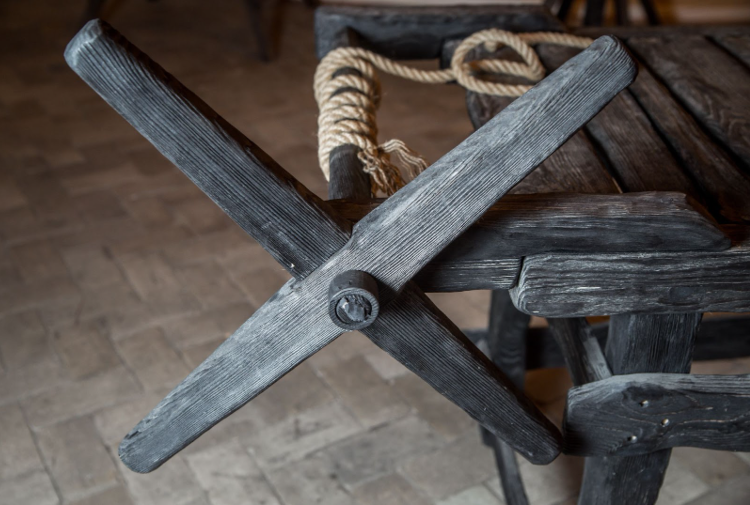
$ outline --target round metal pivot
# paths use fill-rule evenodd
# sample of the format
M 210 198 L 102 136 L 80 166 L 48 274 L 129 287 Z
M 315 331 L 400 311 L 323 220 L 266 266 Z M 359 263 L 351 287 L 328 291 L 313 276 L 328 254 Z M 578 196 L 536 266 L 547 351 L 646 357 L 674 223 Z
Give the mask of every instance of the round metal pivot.
M 364 271 L 350 270 L 337 275 L 332 281 L 329 287 L 328 297 L 329 301 L 329 316 L 336 325 L 347 330 L 356 330 L 364 328 L 372 324 L 375 320 L 379 312 L 378 289 L 376 280 Z

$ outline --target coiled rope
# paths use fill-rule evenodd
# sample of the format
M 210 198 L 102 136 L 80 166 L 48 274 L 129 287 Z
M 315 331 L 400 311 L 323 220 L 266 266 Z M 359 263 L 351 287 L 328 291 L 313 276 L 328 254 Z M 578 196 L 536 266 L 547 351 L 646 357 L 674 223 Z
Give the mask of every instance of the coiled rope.
M 359 148 L 359 158 L 363 165 L 363 170 L 370 175 L 373 195 L 380 191 L 389 196 L 405 184 L 400 169 L 391 162 L 391 154 L 397 154 L 411 178 L 417 175 L 428 166 L 423 157 L 406 146 L 402 141 L 394 139 L 378 145 L 376 114 L 380 101 L 380 83 L 375 68 L 390 74 L 417 82 L 437 84 L 455 81 L 466 89 L 485 94 L 509 97 L 518 97 L 530 89 L 530 85 L 514 85 L 487 81 L 474 76 L 477 71 L 523 77 L 535 83 L 545 77 L 545 71 L 532 45 L 540 43 L 548 43 L 584 49 L 590 45 L 591 39 L 563 33 L 545 32 L 513 33 L 497 29 L 489 29 L 474 33 L 459 44 L 452 57 L 450 68 L 430 71 L 409 67 L 367 50 L 353 47 L 338 48 L 326 55 L 317 67 L 314 80 L 315 97 L 319 107 L 318 130 L 318 152 L 320 167 L 328 181 L 330 172 L 329 156 L 336 147 L 349 144 Z M 465 62 L 468 52 L 481 45 L 491 52 L 505 45 L 520 55 L 523 62 L 495 59 L 484 59 Z

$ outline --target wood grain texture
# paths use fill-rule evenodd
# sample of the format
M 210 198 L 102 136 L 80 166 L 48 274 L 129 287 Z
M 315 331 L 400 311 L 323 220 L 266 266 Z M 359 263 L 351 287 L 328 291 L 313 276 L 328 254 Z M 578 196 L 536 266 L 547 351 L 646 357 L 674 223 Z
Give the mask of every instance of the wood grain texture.
M 506 290 L 493 290 L 491 298 L 489 324 L 487 334 L 488 355 L 498 367 L 519 389 L 523 389 L 526 370 L 526 338 L 530 317 L 515 308 Z M 511 447 L 502 440 L 482 431 L 483 438 L 493 449 L 505 500 L 508 505 L 527 505 L 528 501 L 515 453 Z
M 629 39 L 629 45 L 680 101 L 683 105 L 719 143 L 733 153 L 736 159 L 745 170 L 750 170 L 750 69 L 705 37 L 692 36 L 675 38 L 645 38 L 637 37 Z
M 549 193 L 554 192 L 597 193 L 619 193 L 619 189 L 594 151 L 594 147 L 583 132 L 578 132 L 530 174 L 512 189 L 511 194 Z M 479 128 L 512 103 L 513 98 L 493 96 L 467 91 L 466 95 L 467 111 L 475 128 Z M 491 52 L 481 47 L 471 51 L 466 59 L 497 58 L 520 61 L 520 57 L 514 52 L 505 47 Z M 488 74 L 481 77 L 487 80 L 509 84 L 533 84 L 522 78 Z M 444 44 L 441 59 L 441 67 L 448 67 L 454 52 L 460 41 L 449 41 Z
M 613 373 L 624 374 L 647 372 L 674 373 L 687 373 L 691 367 L 696 328 L 702 316 L 698 313 L 660 315 L 618 315 L 611 317 L 606 352 L 607 360 Z M 585 465 L 583 482 L 579 497 L 579 505 L 652 505 L 657 499 L 669 461 L 671 450 L 667 449 L 648 454 L 628 457 L 610 456 L 588 458 Z
M 572 317 L 633 312 L 644 313 L 658 313 L 682 311 L 713 311 L 742 312 L 750 310 L 750 242 L 746 239 L 725 251 L 709 252 L 574 255 L 570 254 L 544 254 L 525 257 L 517 286 L 510 291 L 517 308 L 533 315 L 548 317 Z
M 323 202 L 298 182 L 265 153 L 157 64 L 104 22 L 95 20 L 88 23 L 70 43 L 65 52 L 66 61 L 77 74 L 248 233 L 257 239 L 285 269 L 296 277 L 306 276 L 316 268 L 320 257 L 330 257 L 348 241 L 348 222 L 336 219 Z M 289 244 L 295 244 L 293 257 L 289 255 Z
M 376 344 L 477 420 L 493 439 L 497 437 L 511 441 L 512 447 L 520 445 L 512 439 L 529 436 L 538 440 L 542 432 L 542 442 L 552 446 L 552 450 L 547 449 L 544 454 L 534 454 L 534 460 L 553 459 L 561 443 L 558 430 L 541 415 L 517 387 L 478 350 L 471 342 L 420 290 L 414 283 L 409 283 L 398 297 L 390 303 L 386 312 L 374 325 L 362 332 Z M 362 183 L 363 170 L 355 148 L 344 146 L 331 153 L 331 175 L 329 183 L 329 193 L 334 196 L 351 200 L 362 200 L 370 195 L 369 177 L 365 177 L 367 185 Z M 519 406 L 534 415 L 524 415 L 532 424 L 518 427 L 518 432 L 513 432 L 514 428 L 505 424 L 508 411 Z M 442 279 L 422 279 L 423 283 L 438 280 L 450 283 L 454 278 L 452 269 L 439 268 L 433 273 Z M 509 274 L 513 283 L 520 267 L 520 259 L 513 259 Z M 417 277 L 430 275 L 430 264 Z M 520 447 L 528 457 L 528 447 L 524 442 Z M 492 279 L 494 270 L 485 272 Z M 369 206 L 369 202 L 358 206 Z M 487 409 L 488 401 L 493 405 Z
M 746 66 L 750 67 L 750 33 L 742 35 L 718 35 L 712 38 L 714 41 L 720 45 L 738 59 L 743 62 Z
M 321 312 L 324 292 L 337 271 L 329 268 L 317 271 L 305 280 L 291 281 L 171 393 L 121 443 L 121 457 L 128 466 L 137 471 L 151 471 L 222 419 L 248 401 L 340 333 Z M 407 287 L 404 292 L 412 294 L 401 306 L 410 317 L 393 310 L 369 329 L 380 338 L 398 342 L 394 351 L 413 371 L 424 371 L 433 366 L 452 379 L 450 385 L 433 380 L 453 400 L 467 399 L 465 408 L 496 432 L 512 439 L 518 450 L 537 462 L 547 462 L 555 457 L 560 448 L 559 431 L 524 398 L 424 296 Z M 68 60 L 107 97 L 125 97 L 128 102 L 138 103 L 129 93 L 163 96 L 151 106 L 157 109 L 162 101 L 199 122 L 202 117 L 211 116 L 200 102 L 109 27 L 101 22 L 91 22 L 69 46 Z M 328 259 L 325 250 L 297 244 L 301 239 L 333 244 L 349 236 L 347 223 L 328 215 L 328 209 L 318 201 L 304 198 L 309 192 L 287 174 L 275 171 L 271 161 L 271 169 L 265 170 L 265 163 L 256 163 L 249 168 L 258 172 L 238 182 L 224 173 L 236 171 L 232 163 L 217 163 L 195 178 L 207 192 L 215 189 L 208 182 L 230 179 L 229 187 L 242 183 L 228 201 L 248 199 L 253 195 L 271 215 L 277 212 L 283 216 L 291 204 L 327 225 L 310 224 L 315 233 L 299 229 L 298 215 L 276 222 L 280 229 L 249 226 L 245 229 L 259 238 L 264 246 L 278 245 L 279 255 L 295 262 L 300 254 L 309 254 L 318 265 Z M 160 117 L 158 113 L 126 104 L 121 107 L 146 133 Z M 412 347 L 415 342 L 422 344 L 427 336 L 446 354 L 442 360 L 421 360 L 424 350 Z M 215 118 L 207 124 L 209 138 L 217 131 L 218 141 L 236 138 L 235 129 Z M 136 68 L 132 81 L 115 79 L 119 67 L 107 70 L 106 62 L 115 60 Z M 254 209 L 248 205 L 230 208 L 239 223 L 247 220 Z M 504 428 L 512 418 L 528 428 L 530 437 Z M 488 413 L 483 403 L 488 395 L 496 397 L 496 409 Z M 178 164 L 188 164 L 182 157 L 190 155 L 189 145 L 173 157 Z M 466 359 L 472 366 L 459 366 L 450 374 L 445 374 L 445 365 L 465 364 Z M 286 192 L 265 191 L 269 186 L 287 188 Z M 460 377 L 464 374 L 470 387 L 462 389 Z M 414 334 L 399 341 L 397 337 L 412 329 Z M 201 131 L 196 131 L 194 143 L 202 144 Z M 308 269 L 292 270 L 300 278 Z M 161 125 L 156 130 L 169 132 L 169 126 Z M 195 110 L 204 111 L 197 118 L 190 115 Z M 413 310 L 422 315 L 421 320 L 413 317 Z M 237 163 L 247 168 L 244 157 Z M 102 58 L 103 71 L 97 63 Z
M 566 452 L 581 456 L 611 455 L 626 456 L 645 454 L 664 449 L 682 446 L 731 451 L 750 451 L 750 376 L 659 374 L 644 373 L 618 376 L 592 384 L 573 388 L 569 391 L 566 412 Z
M 669 91 L 645 68 L 641 68 L 639 75 L 629 89 L 683 168 L 700 187 L 710 210 L 717 216 L 722 215 L 726 220 L 738 222 L 750 220 L 750 199 L 746 197 L 750 192 L 750 177 L 739 168 L 725 151 L 715 144 L 701 128 L 694 118 L 679 105 Z
M 507 195 L 490 208 L 481 218 L 433 260 L 427 267 L 438 263 L 457 264 L 464 261 L 519 257 L 547 252 L 622 252 L 724 250 L 730 247 L 731 241 L 719 228 L 711 216 L 696 202 L 683 194 L 666 192 L 646 192 L 614 195 L 594 195 L 570 193 Z M 380 204 L 381 200 L 358 202 L 341 200 L 327 202 L 339 215 L 356 222 Z
M 505 30 L 518 31 L 558 31 L 564 28 L 560 22 L 541 6 L 500 6 L 404 7 L 321 6 L 315 11 L 316 55 L 320 58 L 324 57 L 328 52 L 349 42 L 350 38 L 345 35 L 347 28 L 357 34 L 357 45 L 394 59 L 425 59 L 438 58 L 444 41 L 452 39 L 462 39 L 480 30 L 502 26 Z
M 684 25 L 673 25 L 645 26 L 641 25 L 627 26 L 585 27 L 581 27 L 575 30 L 574 34 L 595 38 L 604 35 L 612 35 L 625 40 L 635 37 L 644 37 L 667 38 L 694 36 L 727 36 L 750 35 L 750 27 L 746 24 L 707 25 L 697 24 L 686 24 Z
M 550 330 L 561 351 L 574 384 L 580 385 L 610 377 L 611 373 L 602 349 L 585 318 L 549 318 L 548 322 Z
M 618 96 L 586 125 L 586 129 L 608 161 L 608 166 L 624 191 L 680 191 L 700 200 L 702 195 L 682 170 L 651 124 L 648 118 L 627 90 Z M 537 53 L 547 69 L 555 69 L 581 50 L 574 48 L 549 44 L 539 44 L 537 48 Z

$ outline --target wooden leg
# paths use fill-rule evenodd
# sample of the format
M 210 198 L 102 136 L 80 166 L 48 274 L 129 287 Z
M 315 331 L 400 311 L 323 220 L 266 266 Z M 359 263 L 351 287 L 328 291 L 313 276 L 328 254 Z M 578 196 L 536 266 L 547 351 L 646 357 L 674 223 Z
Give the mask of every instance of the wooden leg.
M 267 62 L 271 60 L 269 44 L 264 28 L 262 13 L 262 0 L 245 0 L 249 11 L 251 26 L 255 36 L 258 50 L 259 58 L 263 61 Z
M 646 315 L 618 315 L 611 318 L 606 354 L 612 373 L 623 374 L 648 372 L 671 373 L 688 373 L 691 365 L 696 331 L 701 318 L 701 313 Z M 656 501 L 671 454 L 669 449 L 640 456 L 587 458 L 579 501 L 579 505 L 648 505 Z
M 493 362 L 504 372 L 516 386 L 522 389 L 526 370 L 526 337 L 530 316 L 517 310 L 511 300 L 507 290 L 493 290 L 491 300 L 489 326 L 487 337 L 488 353 Z M 527 505 L 528 501 L 525 492 L 515 453 L 509 445 L 482 428 L 482 436 L 484 441 L 493 448 L 506 503 L 510 505 Z
M 587 0 L 584 21 L 584 26 L 601 26 L 603 23 L 604 14 L 605 0 Z
M 653 26 L 661 24 L 659 18 L 652 0 L 642 0 L 642 5 L 647 17 L 648 24 Z

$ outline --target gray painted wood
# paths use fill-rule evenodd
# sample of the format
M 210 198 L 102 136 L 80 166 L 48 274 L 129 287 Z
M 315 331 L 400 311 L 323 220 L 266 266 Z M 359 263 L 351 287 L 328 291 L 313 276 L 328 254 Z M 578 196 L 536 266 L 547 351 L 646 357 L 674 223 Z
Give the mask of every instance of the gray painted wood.
M 199 172 L 195 179 L 207 193 L 228 191 L 240 184 L 240 191 L 227 201 L 247 199 L 262 208 L 284 216 L 288 205 L 331 224 L 327 228 L 311 223 L 312 234 L 298 227 L 297 215 L 278 220 L 279 230 L 247 225 L 246 230 L 257 235 L 263 245 L 277 245 L 280 257 L 291 258 L 292 269 L 299 253 L 314 255 L 319 265 L 327 256 L 313 246 L 295 243 L 306 240 L 334 243 L 349 234 L 346 222 L 335 219 L 321 202 L 304 198 L 309 192 L 287 174 L 273 170 L 273 161 L 259 158 L 253 149 L 242 150 L 247 144 L 233 128 L 218 118 L 199 100 L 103 22 L 89 23 L 69 46 L 66 56 L 72 67 L 159 146 L 175 126 L 158 120 L 162 117 L 155 111 L 164 103 L 169 111 L 173 109 L 177 126 L 184 115 L 192 120 L 210 131 L 205 134 L 217 142 L 217 163 L 200 130 L 186 145 L 178 134 L 160 147 L 167 151 L 172 140 L 180 146 L 173 158 L 178 165 L 199 171 L 188 163 L 192 145 L 198 145 L 211 164 L 208 172 Z M 341 331 L 322 312 L 324 291 L 339 269 L 329 263 L 303 280 L 291 281 L 210 357 L 193 372 L 124 439 L 120 450 L 123 461 L 136 472 L 153 470 L 215 424 L 265 389 L 293 367 L 336 337 Z M 414 371 L 426 377 L 427 381 L 455 401 L 463 398 L 464 409 L 497 433 L 513 439 L 514 447 L 535 462 L 551 461 L 559 451 L 559 434 L 554 426 L 498 372 L 444 316 L 418 290 L 407 288 L 401 304 L 394 307 L 369 328 L 370 338 L 397 343 L 390 351 Z M 421 343 L 428 334 L 434 347 L 447 355 L 432 357 L 411 344 Z M 236 141 L 235 158 L 224 163 L 220 156 L 228 139 Z M 241 223 L 254 208 L 239 206 L 227 210 Z M 260 172 L 243 179 L 238 169 L 235 182 L 224 172 L 235 173 L 234 164 Z M 144 109 L 136 98 L 140 95 L 159 98 Z M 446 373 L 446 367 L 468 362 L 475 366 L 459 368 Z M 250 165 L 240 155 L 241 151 L 260 160 Z M 522 435 L 510 425 L 522 424 L 529 432 Z M 275 186 L 288 189 L 276 199 Z M 495 408 L 486 409 L 487 394 Z M 411 338 L 410 329 L 419 334 Z M 272 169 L 263 170 L 267 162 Z
M 701 317 L 699 313 L 652 315 L 618 315 L 611 317 L 606 354 L 612 373 L 623 374 L 648 372 L 667 373 L 688 373 L 691 365 L 696 329 Z M 650 505 L 656 501 L 670 458 L 670 448 L 649 454 L 628 457 L 610 456 L 590 458 L 586 461 L 582 486 L 579 496 L 579 505 Z
M 615 455 L 626 456 L 645 454 L 673 447 L 686 446 L 729 451 L 750 451 L 750 376 L 659 374 L 643 373 L 617 376 L 597 383 L 573 388 L 569 391 L 566 409 L 566 453 L 582 456 Z
M 351 201 L 366 202 L 370 200 L 371 190 L 370 176 L 362 169 L 358 156 L 359 148 L 352 145 L 344 145 L 334 149 L 329 156 L 329 165 L 330 169 L 328 191 L 329 199 L 347 198 Z M 353 165 L 358 170 L 350 170 Z
M 741 35 L 720 35 L 713 37 L 713 40 L 720 45 L 738 59 L 743 62 L 746 66 L 750 67 L 750 29 L 747 34 Z
M 493 27 L 514 31 L 560 31 L 563 25 L 542 6 L 482 6 L 400 7 L 322 6 L 315 10 L 316 55 L 321 59 L 330 51 L 347 43 L 351 40 L 345 33 L 347 29 L 357 34 L 357 44 L 387 57 L 399 59 L 425 59 L 438 58 L 444 41 L 454 39 L 462 39 L 480 30 Z
M 619 252 L 722 250 L 730 248 L 731 241 L 719 228 L 711 216 L 696 202 L 683 194 L 666 192 L 644 192 L 627 194 L 599 195 L 563 193 L 507 195 L 486 212 L 477 222 L 433 260 L 432 265 L 439 262 L 457 264 L 463 261 L 514 258 L 546 252 L 610 253 Z M 356 222 L 380 204 L 381 200 L 357 203 L 342 200 L 327 202 L 338 214 Z
M 692 116 L 679 105 L 669 91 L 645 68 L 641 68 L 639 75 L 629 89 L 682 166 L 700 187 L 710 210 L 717 216 L 722 215 L 726 220 L 738 222 L 750 220 L 750 179 L 734 162 L 729 155 L 712 141 Z
M 633 312 L 644 313 L 660 313 L 682 311 L 708 312 L 713 311 L 742 312 L 750 310 L 750 242 L 745 238 L 727 250 L 714 252 L 593 254 L 585 255 L 563 254 L 544 254 L 525 257 L 517 287 L 511 288 L 511 295 L 518 309 L 534 315 L 548 317 L 572 317 Z
M 637 37 L 629 39 L 629 45 L 680 101 L 684 106 L 718 142 L 734 154 L 737 162 L 746 170 L 750 170 L 750 70 L 739 61 L 709 40 L 700 36 L 673 38 L 645 38 Z
M 690 25 L 630 26 L 583 27 L 574 30 L 575 34 L 595 38 L 604 35 L 612 35 L 625 40 L 635 37 L 650 37 L 667 38 L 691 36 L 721 36 L 750 35 L 750 27 L 746 24 L 707 25 L 697 24 L 688 24 Z
M 611 376 L 611 372 L 599 343 L 585 318 L 549 318 L 548 322 L 550 330 L 561 351 L 574 384 L 579 385 L 601 380 Z

